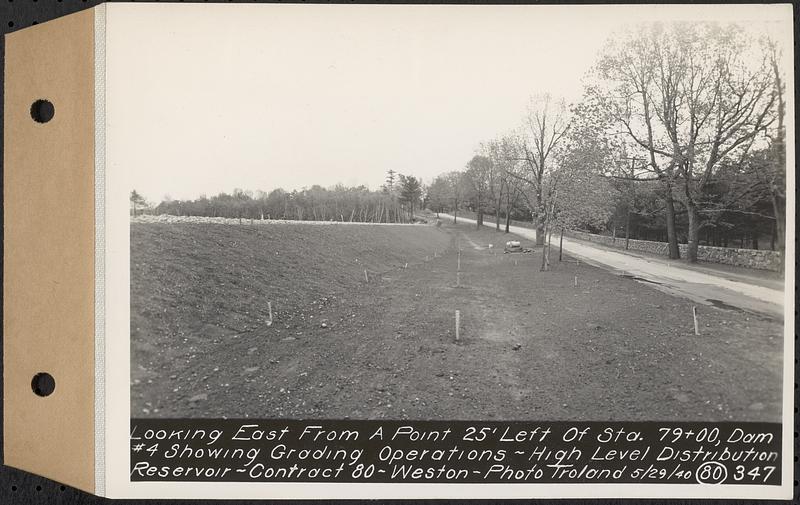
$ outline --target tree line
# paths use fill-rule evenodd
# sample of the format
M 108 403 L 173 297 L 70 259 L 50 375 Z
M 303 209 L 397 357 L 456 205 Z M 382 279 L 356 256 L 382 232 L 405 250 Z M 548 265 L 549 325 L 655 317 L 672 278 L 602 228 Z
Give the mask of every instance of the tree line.
M 268 192 L 236 189 L 230 194 L 224 192 L 210 197 L 204 195 L 192 200 L 176 200 L 168 197 L 156 205 L 149 205 L 137 191 L 133 190 L 130 196 L 132 215 L 144 213 L 177 215 L 253 219 L 271 219 L 395 223 L 413 222 L 414 211 L 419 205 L 422 193 L 422 185 L 418 178 L 389 170 L 386 181 L 379 191 L 371 191 L 366 186 L 348 187 L 339 185 L 326 189 L 318 185 L 289 192 L 279 188 Z
M 432 210 L 456 213 L 464 207 L 476 212 L 478 226 L 483 226 L 485 213 L 493 215 L 496 229 L 501 229 L 500 221 L 527 217 L 537 228 L 537 243 L 546 247 L 553 230 L 578 229 L 669 242 L 669 258 L 680 258 L 679 243 L 686 243 L 686 260 L 695 263 L 699 244 L 784 250 L 786 173 L 785 150 L 785 78 L 781 70 L 781 49 L 768 38 L 754 36 L 738 25 L 686 22 L 669 24 L 653 23 L 621 31 L 610 38 L 585 78 L 582 100 L 572 105 L 546 94 L 533 97 L 520 125 L 481 144 L 463 169 L 437 176 L 427 189 L 427 201 Z M 543 255 L 543 268 L 547 268 L 547 254 Z

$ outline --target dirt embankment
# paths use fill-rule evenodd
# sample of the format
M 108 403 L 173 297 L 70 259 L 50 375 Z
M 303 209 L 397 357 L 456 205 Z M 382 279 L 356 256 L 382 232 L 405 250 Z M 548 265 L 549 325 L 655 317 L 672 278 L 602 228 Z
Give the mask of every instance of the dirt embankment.
M 131 223 L 131 307 L 132 395 L 134 404 L 142 406 L 133 413 L 188 413 L 182 403 L 189 397 L 202 398 L 210 389 L 238 387 L 237 381 L 222 382 L 219 371 L 256 353 L 265 359 L 263 366 L 274 360 L 276 348 L 320 330 L 328 333 L 344 322 L 344 315 L 325 311 L 373 289 L 380 280 L 380 274 L 416 264 L 446 248 L 451 241 L 450 234 L 432 226 L 388 225 L 376 227 L 342 225 L 320 226 L 306 223 L 242 225 L 203 223 Z M 274 324 L 269 325 L 269 302 L 273 311 Z M 235 345 L 245 341 L 253 343 L 245 348 Z M 364 270 L 371 282 L 365 283 Z
M 132 416 L 195 417 L 594 420 L 780 420 L 782 323 L 711 307 L 700 309 L 701 337 L 693 334 L 690 302 L 568 258 L 548 272 L 540 272 L 541 253 L 504 255 L 500 252 L 508 235 L 469 227 L 369 227 L 239 226 L 172 224 L 132 224 Z M 462 311 L 461 341 L 454 341 L 454 310 Z M 267 327 L 266 300 L 273 301 L 274 323 Z M 462 248 L 460 286 L 456 286 L 457 249 Z M 364 282 L 363 269 L 384 273 Z

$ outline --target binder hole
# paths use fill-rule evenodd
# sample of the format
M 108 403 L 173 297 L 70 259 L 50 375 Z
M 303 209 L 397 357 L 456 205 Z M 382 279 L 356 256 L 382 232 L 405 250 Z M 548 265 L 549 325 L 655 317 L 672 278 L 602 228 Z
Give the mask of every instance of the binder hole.
M 38 492 L 42 491 L 42 487 L 41 485 L 37 485 L 36 487 L 36 491 L 40 491 Z
M 55 111 L 52 103 L 47 100 L 39 99 L 32 104 L 30 111 L 31 116 L 33 120 L 39 123 L 45 123 L 51 120 L 54 116 Z
M 39 396 L 44 397 L 48 396 L 54 392 L 55 386 L 55 380 L 51 375 L 45 372 L 35 374 L 32 380 L 31 386 L 34 393 Z

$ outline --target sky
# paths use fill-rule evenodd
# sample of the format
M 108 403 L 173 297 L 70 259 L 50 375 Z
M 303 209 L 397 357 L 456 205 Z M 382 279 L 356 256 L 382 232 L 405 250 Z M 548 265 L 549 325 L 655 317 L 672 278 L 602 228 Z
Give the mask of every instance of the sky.
M 516 128 L 532 95 L 547 93 L 573 102 L 581 97 L 581 80 L 609 36 L 624 25 L 657 20 L 704 19 L 762 24 L 791 34 L 791 6 L 459 6 L 172 4 L 108 4 L 106 35 L 106 130 L 108 167 L 129 171 L 134 188 L 149 200 L 194 198 L 239 188 L 247 190 L 298 189 L 316 184 L 326 187 L 339 183 L 379 189 L 389 169 L 430 182 L 438 173 L 462 169 L 482 143 Z

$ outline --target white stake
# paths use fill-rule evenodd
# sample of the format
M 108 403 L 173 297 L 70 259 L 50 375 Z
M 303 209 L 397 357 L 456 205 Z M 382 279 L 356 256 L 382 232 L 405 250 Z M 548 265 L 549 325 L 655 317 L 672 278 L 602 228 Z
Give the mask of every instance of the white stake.
M 574 286 L 577 287 L 578 285 L 578 283 L 577 274 L 574 278 Z
M 273 323 L 273 316 L 271 302 L 268 302 L 269 320 L 267 323 L 267 326 L 271 326 Z
M 696 306 L 693 306 L 692 309 L 693 314 L 694 326 L 695 335 L 699 336 L 700 335 L 698 321 L 697 314 L 697 310 Z
M 460 271 L 457 271 L 457 287 L 460 287 Z
M 455 340 L 458 341 L 460 337 L 460 310 L 456 310 L 455 313 Z
M 460 271 L 461 263 L 461 252 L 459 249 L 458 254 L 458 263 L 457 270 Z
M 404 268 L 405 269 L 407 269 L 408 263 L 405 263 Z
M 369 280 L 368 274 L 366 268 L 364 271 L 365 280 L 368 284 Z
M 517 266 L 517 260 L 514 260 L 515 266 Z

